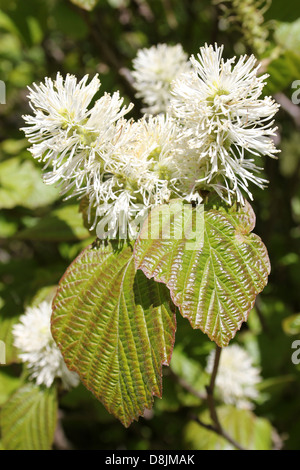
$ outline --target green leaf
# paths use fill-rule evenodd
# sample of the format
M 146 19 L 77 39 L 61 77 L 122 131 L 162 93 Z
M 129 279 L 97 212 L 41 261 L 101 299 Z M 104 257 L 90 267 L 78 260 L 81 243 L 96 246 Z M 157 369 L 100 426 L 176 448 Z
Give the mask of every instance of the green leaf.
M 90 11 L 95 7 L 98 2 L 98 0 L 71 0 L 72 3 L 76 5 L 85 10 Z
M 5 215 L 4 214 L 0 214 L 0 238 L 7 238 L 15 234 L 18 228 L 18 226 L 17 222 L 13 218 L 9 218 Z
M 48 186 L 43 183 L 40 172 L 30 160 L 21 161 L 18 157 L 11 158 L 0 163 L 0 209 L 10 209 L 16 206 L 20 206 L 33 209 L 50 204 L 58 198 L 59 194 L 57 189 L 52 186 Z
M 249 410 L 243 409 L 239 409 L 235 407 L 226 405 L 217 408 L 217 413 L 223 428 L 228 434 L 232 438 L 244 448 L 248 450 L 271 450 L 271 441 L 272 427 L 268 420 L 256 416 Z M 184 431 L 186 441 L 190 449 L 205 450 L 233 450 L 236 448 L 222 437 L 213 432 L 206 429 L 195 422 L 190 422 L 186 427 Z M 208 424 L 210 422 L 209 411 L 205 410 L 199 417 L 201 421 Z
M 5 317 L 5 311 L 4 316 L 1 310 L 0 323 L 0 341 L 3 341 L 5 345 L 5 364 L 10 364 L 15 362 L 19 362 L 16 349 L 14 346 L 14 338 L 12 333 L 12 329 L 14 325 L 18 320 L 19 316 Z
M 300 312 L 296 314 L 292 315 L 284 319 L 282 324 L 284 332 L 288 335 L 299 335 L 300 333 Z
M 248 315 L 254 304 L 256 296 L 266 286 L 270 267 L 267 251 L 260 238 L 251 232 L 255 224 L 255 214 L 248 203 L 238 209 L 235 205 L 230 208 L 221 201 L 212 200 L 206 204 L 203 204 L 192 210 L 190 205 L 185 205 L 179 201 L 173 201 L 170 205 L 160 206 L 153 210 L 143 226 L 135 245 L 134 254 L 137 268 L 142 269 L 146 276 L 166 284 L 170 290 L 173 302 L 179 309 L 184 318 L 188 318 L 193 328 L 199 328 L 221 347 L 226 346 L 247 319 Z
M 15 156 L 19 155 L 22 151 L 26 150 L 27 146 L 28 146 L 28 142 L 26 138 L 22 139 L 10 139 L 8 138 L 3 141 L 0 146 L 1 150 L 6 154 L 11 156 Z
M 43 387 L 39 387 L 33 383 L 28 383 L 16 391 L 1 409 L 1 423 L 2 441 L 3 447 L 7 450 L 47 450 L 51 449 L 56 424 L 57 404 L 56 391 L 54 387 L 48 389 Z
M 14 376 L 11 370 L 7 367 L 0 368 L 0 406 L 1 406 L 8 400 L 10 396 L 20 385 L 21 380 L 20 377 L 18 377 Z
M 130 2 L 130 0 L 108 0 L 108 3 L 114 8 L 116 8 L 127 7 Z
M 79 240 L 83 240 L 88 238 L 90 234 L 84 225 L 82 216 L 78 209 L 78 205 L 76 204 L 63 206 L 53 211 L 39 220 L 35 225 L 24 230 L 18 233 L 16 237 L 20 239 L 40 241 L 55 242 Z
M 283 91 L 286 89 L 290 89 L 292 82 L 299 79 L 300 69 L 300 54 L 295 50 L 287 50 L 282 52 L 278 57 L 271 61 L 266 70 L 269 75 L 266 85 L 264 89 L 264 95 L 272 95 L 279 92 Z
M 34 307 L 35 306 L 39 306 L 41 302 L 45 301 L 48 302 L 52 302 L 53 299 L 57 289 L 57 285 L 53 285 L 49 286 L 45 286 L 38 290 L 35 294 L 31 301 L 30 306 Z
M 29 1 L 25 2 L 18 2 L 17 8 L 14 8 L 11 1 L 7 14 L 1 11 L 0 21 L 6 29 L 14 35 L 19 37 L 26 46 L 31 47 L 41 42 L 43 34 L 46 30 L 46 19 L 49 14 L 49 8 L 46 2 Z
M 200 395 L 206 396 L 206 390 L 205 388 L 208 382 L 208 375 L 198 361 L 188 356 L 181 346 L 179 347 L 175 347 L 173 352 L 172 359 L 170 365 L 171 370 L 176 374 L 180 381 L 181 379 L 187 387 L 190 387 L 190 395 L 189 399 L 185 402 L 188 407 L 189 402 L 195 405 L 201 403 Z M 192 390 L 197 390 L 198 396 L 193 395 Z
M 12 329 L 15 323 L 19 320 L 19 316 L 24 312 L 23 306 L 32 290 L 35 277 L 36 275 L 41 283 L 42 277 L 38 271 L 38 267 L 34 259 L 13 259 L 9 257 L 0 264 L 0 340 L 5 343 L 6 353 L 6 365 L 18 361 L 17 351 L 13 344 L 14 340 Z
M 284 49 L 288 49 L 294 51 L 300 50 L 300 21 L 299 17 L 296 21 L 292 22 L 278 22 L 276 29 L 274 32 L 274 37 L 277 43 L 281 45 Z
M 56 2 L 52 11 L 54 16 L 55 16 L 56 28 L 58 30 L 63 34 L 73 40 L 85 40 L 88 34 L 88 28 L 83 18 L 75 8 L 73 8 L 71 4 L 66 2 Z
M 175 315 L 170 308 L 168 291 L 165 287 L 147 279 L 141 271 L 136 273 L 131 246 L 125 246 L 119 251 L 113 250 L 112 245 L 102 245 L 98 247 L 90 247 L 83 251 L 70 266 L 61 281 L 53 304 L 52 329 L 53 336 L 61 350 L 68 368 L 77 372 L 85 386 L 103 403 L 105 407 L 127 427 L 134 419 L 143 414 L 146 408 L 151 408 L 154 395 L 160 397 L 162 393 L 162 364 L 169 365 L 173 347 L 176 324 Z

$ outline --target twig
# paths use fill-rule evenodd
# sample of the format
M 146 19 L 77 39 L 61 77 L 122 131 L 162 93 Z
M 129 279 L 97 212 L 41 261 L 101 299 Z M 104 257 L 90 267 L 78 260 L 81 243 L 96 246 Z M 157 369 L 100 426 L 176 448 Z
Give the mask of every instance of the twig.
M 214 398 L 214 391 L 215 385 L 219 364 L 222 348 L 217 346 L 216 351 L 213 368 L 209 384 L 206 388 L 206 394 L 201 393 L 194 388 L 183 379 L 174 372 L 170 366 L 168 372 L 173 379 L 187 391 L 194 396 L 203 401 L 207 402 L 212 422 L 212 424 L 205 423 L 196 416 L 197 415 L 191 414 L 190 418 L 201 426 L 208 430 L 216 433 L 221 436 L 225 439 L 235 447 L 240 450 L 244 450 L 244 448 L 229 435 L 222 427 L 217 414 Z
M 57 450 L 72 450 L 73 448 L 72 444 L 67 438 L 64 431 L 61 421 L 63 417 L 63 412 L 59 409 L 57 423 L 54 436 L 54 445 Z
M 138 9 L 140 15 L 146 19 L 146 21 L 150 23 L 151 22 L 155 20 L 155 17 L 152 11 L 150 6 L 147 1 L 143 0 L 134 0 L 134 3 L 137 5 Z
M 75 5 L 71 4 L 71 6 L 82 18 L 86 24 L 89 29 L 90 33 L 93 38 L 96 45 L 101 54 L 104 61 L 114 70 L 116 70 L 120 77 L 125 91 L 130 99 L 133 100 L 135 96 L 135 91 L 133 87 L 132 82 L 129 71 L 122 64 L 122 58 L 120 57 L 109 39 L 109 33 L 105 31 L 105 27 L 103 23 L 101 15 L 97 16 L 97 25 L 91 19 L 91 17 L 88 12 L 83 10 Z
M 192 419 L 204 428 L 214 432 L 224 438 L 236 448 L 239 450 L 246 450 L 227 433 L 223 428 L 219 420 L 216 409 L 214 398 L 214 393 L 215 383 L 217 375 L 220 359 L 222 348 L 216 345 L 216 351 L 214 361 L 213 369 L 212 371 L 209 385 L 206 387 L 207 395 L 207 401 L 212 422 L 212 424 L 208 424 L 203 422 L 196 416 L 192 415 Z
M 192 395 L 201 400 L 207 400 L 207 396 L 194 388 L 182 378 L 175 373 L 170 366 L 168 370 L 170 376 L 184 389 Z
M 261 303 L 260 298 L 258 295 L 255 302 L 255 307 L 257 315 L 261 325 L 262 329 L 265 333 L 269 333 L 269 329 L 263 314 L 261 308 Z
M 203 427 L 208 430 L 214 432 L 219 435 L 225 439 L 235 447 L 239 450 L 246 450 L 238 443 L 221 428 L 221 430 L 218 430 L 217 427 L 211 424 L 204 423 L 204 422 L 200 420 L 197 416 L 193 415 L 191 415 L 191 419 L 192 419 L 202 427 Z
M 214 392 L 215 382 L 217 374 L 220 358 L 221 353 L 222 349 L 218 346 L 216 346 L 216 348 L 213 368 L 209 385 L 206 387 L 207 395 L 207 400 L 211 418 L 215 426 L 219 433 L 222 431 L 222 428 L 218 418 L 215 405 L 214 396 L 213 397 Z
M 299 130 L 300 128 L 300 107 L 295 104 L 283 93 L 278 93 L 274 95 L 275 100 L 281 105 L 282 109 L 288 113 L 292 118 L 294 121 L 295 125 Z

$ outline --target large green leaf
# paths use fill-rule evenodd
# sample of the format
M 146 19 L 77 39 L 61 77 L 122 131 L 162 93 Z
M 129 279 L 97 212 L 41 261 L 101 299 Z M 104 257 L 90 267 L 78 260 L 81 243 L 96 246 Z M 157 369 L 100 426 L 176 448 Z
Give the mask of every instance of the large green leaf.
M 57 401 L 55 388 L 50 388 L 40 387 L 32 383 L 28 383 L 16 391 L 1 409 L 1 430 L 3 447 L 7 450 L 51 450 L 56 423 L 57 409 Z
M 178 200 L 168 205 L 156 207 L 150 214 L 140 233 L 135 245 L 134 254 L 137 268 L 142 269 L 146 276 L 166 284 L 170 290 L 172 299 L 184 317 L 188 318 L 193 328 L 199 328 L 221 347 L 226 346 L 246 319 L 253 306 L 256 296 L 266 285 L 270 268 L 268 255 L 265 247 L 260 238 L 251 232 L 255 224 L 255 215 L 248 202 L 242 207 L 229 207 L 216 199 L 192 209 Z
M 68 269 L 60 283 L 54 305 L 52 320 L 52 334 L 61 350 L 68 367 L 78 373 L 83 383 L 102 402 L 109 412 L 114 415 L 126 426 L 143 414 L 145 409 L 152 406 L 153 396 L 162 396 L 162 364 L 169 364 L 173 347 L 176 323 L 175 316 L 170 307 L 170 299 L 168 291 L 165 287 L 147 279 L 141 271 L 136 272 L 132 253 L 132 247 L 127 245 L 118 251 L 113 249 L 111 245 L 102 245 L 98 247 L 90 247 L 83 251 Z

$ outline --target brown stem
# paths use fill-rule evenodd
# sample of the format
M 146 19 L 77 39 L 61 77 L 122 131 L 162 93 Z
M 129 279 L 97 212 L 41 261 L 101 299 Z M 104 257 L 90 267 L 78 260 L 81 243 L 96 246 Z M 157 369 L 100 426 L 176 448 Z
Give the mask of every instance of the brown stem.
M 197 416 L 193 415 L 192 414 L 191 418 L 202 427 L 203 427 L 208 430 L 214 432 L 219 435 L 225 439 L 235 447 L 236 449 L 241 450 L 245 450 L 243 447 L 230 436 L 227 433 L 227 432 L 222 429 L 222 427 L 220 431 L 215 425 L 205 423 L 198 418 Z
M 209 424 L 202 422 L 197 416 L 192 416 L 192 419 L 200 425 L 205 428 L 216 433 L 224 438 L 236 448 L 239 450 L 246 450 L 227 433 L 223 428 L 219 420 L 216 409 L 214 397 L 214 391 L 215 385 L 220 359 L 222 348 L 216 345 L 216 350 L 215 354 L 214 363 L 209 385 L 206 387 L 207 395 L 207 401 L 211 419 L 213 424 Z
M 109 32 L 105 30 L 105 26 L 103 23 L 101 15 L 97 15 L 97 25 L 93 22 L 89 13 L 76 6 L 71 4 L 71 6 L 82 18 L 86 24 L 95 43 L 105 63 L 118 73 L 125 91 L 130 99 L 134 101 L 135 95 L 135 91 L 132 85 L 132 81 L 130 73 L 122 63 L 122 58 L 111 42 Z
M 222 428 L 217 415 L 214 398 L 214 391 L 215 383 L 219 365 L 222 348 L 221 348 L 217 345 L 216 348 L 213 368 L 209 385 L 206 387 L 207 395 L 207 401 L 210 413 L 211 418 L 216 428 L 220 433 L 222 429 Z
M 274 95 L 275 100 L 277 101 L 285 112 L 287 112 L 294 121 L 295 125 L 299 130 L 300 126 L 300 108 L 289 99 L 285 94 L 280 92 Z
M 58 416 L 54 437 L 54 445 L 57 450 L 72 450 L 73 448 L 72 443 L 68 440 L 66 436 L 62 425 L 63 413 L 60 409 L 58 412 Z
M 184 389 L 192 395 L 201 400 L 207 400 L 207 396 L 204 394 L 203 394 L 194 388 L 182 378 L 175 373 L 170 366 L 168 371 L 170 376 Z

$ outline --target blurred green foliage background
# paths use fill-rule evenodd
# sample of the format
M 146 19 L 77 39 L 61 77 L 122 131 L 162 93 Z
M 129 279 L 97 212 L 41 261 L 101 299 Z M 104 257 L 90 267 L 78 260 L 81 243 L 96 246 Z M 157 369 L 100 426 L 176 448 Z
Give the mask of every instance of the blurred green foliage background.
M 265 92 L 274 96 L 283 106 L 277 116 L 278 131 L 277 144 L 281 152 L 278 160 L 264 159 L 265 177 L 270 183 L 265 191 L 253 188 L 254 196 L 253 206 L 257 217 L 255 232 L 262 238 L 269 252 L 272 268 L 268 286 L 259 297 L 247 323 L 233 340 L 247 349 L 261 370 L 260 397 L 253 411 L 239 410 L 220 404 L 220 415 L 227 430 L 251 449 L 300 449 L 300 366 L 292 362 L 292 343 L 300 334 L 300 104 L 292 102 L 293 82 L 300 79 L 300 13 L 298 0 L 273 0 L 266 11 L 259 11 L 252 1 L 213 2 L 206 0 L 102 0 L 96 1 L 43 0 L 0 0 L 0 79 L 6 84 L 6 104 L 0 104 L 0 338 L 6 345 L 6 365 L 0 366 L 0 407 L 4 405 L 22 381 L 22 369 L 12 343 L 11 329 L 26 306 L 44 297 L 49 288 L 56 285 L 71 261 L 92 239 L 85 227 L 76 200 L 64 202 L 55 188 L 43 185 L 41 174 L 41 165 L 32 159 L 25 136 L 20 129 L 23 125 L 22 115 L 30 112 L 27 99 L 27 87 L 47 76 L 54 78 L 57 72 L 72 73 L 78 77 L 100 73 L 102 93 L 119 90 L 126 101 L 136 103 L 132 116 L 140 117 L 141 104 L 136 98 L 130 79 L 132 61 L 139 49 L 160 43 L 181 44 L 188 54 L 196 54 L 204 42 L 224 44 L 226 57 L 254 52 L 261 61 L 263 70 L 270 74 Z M 214 346 L 203 333 L 191 329 L 188 321 L 178 316 L 176 346 L 170 368 L 165 370 L 162 400 L 155 399 L 154 409 L 127 430 L 105 410 L 83 386 L 59 397 L 58 426 L 52 448 L 67 449 L 202 449 L 226 448 L 227 443 L 191 420 L 191 414 L 206 414 L 206 404 L 191 389 L 201 392 L 208 380 L 204 370 L 208 354 Z M 239 3 L 234 13 L 227 9 Z

